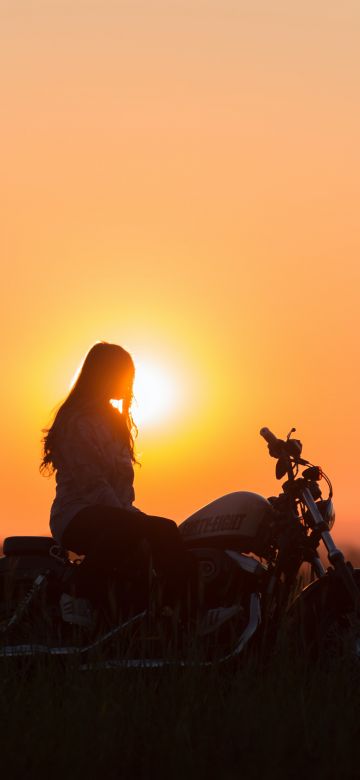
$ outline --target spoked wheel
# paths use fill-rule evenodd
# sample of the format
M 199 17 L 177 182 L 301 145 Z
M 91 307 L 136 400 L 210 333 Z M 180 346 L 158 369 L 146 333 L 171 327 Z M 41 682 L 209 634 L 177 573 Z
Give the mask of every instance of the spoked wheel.
M 2 575 L 0 578 L 0 653 L 8 655 L 8 648 L 29 641 L 31 626 L 27 615 L 23 613 L 21 621 L 18 618 L 17 610 L 25 597 L 31 585 L 31 580 L 27 578 L 19 580 L 15 580 L 7 575 Z
M 333 658 L 345 657 L 355 660 L 360 660 L 360 616 L 356 613 L 342 584 L 336 577 L 328 575 L 322 579 L 316 581 L 306 588 L 293 604 L 288 613 L 288 635 L 300 653 L 304 653 L 312 657 Z M 360 570 L 354 570 L 354 576 L 356 583 L 360 588 Z
M 360 661 L 360 619 L 353 614 L 349 613 L 337 617 L 330 625 L 324 635 L 321 647 L 323 656 L 340 658 L 341 657 L 354 661 Z
M 6 648 L 21 645 L 36 645 L 41 644 L 48 645 L 57 644 L 56 627 L 59 623 L 58 616 L 58 610 L 51 593 L 51 586 L 47 581 L 46 577 L 36 572 L 6 572 L 0 572 L 0 652 L 6 654 Z

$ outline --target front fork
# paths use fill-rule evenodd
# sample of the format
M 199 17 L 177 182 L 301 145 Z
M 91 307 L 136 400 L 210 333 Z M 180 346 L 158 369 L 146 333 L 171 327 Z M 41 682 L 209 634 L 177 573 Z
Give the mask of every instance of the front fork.
M 329 561 L 339 575 L 353 604 L 354 610 L 358 616 L 360 613 L 360 592 L 354 579 L 353 572 L 351 564 L 346 563 L 342 552 L 335 545 L 328 527 L 322 516 L 310 491 L 307 487 L 302 490 L 302 499 L 310 512 L 314 522 L 315 527 L 321 532 L 321 536 L 327 551 Z M 323 576 L 325 572 L 320 560 L 319 563 L 323 570 L 320 576 Z

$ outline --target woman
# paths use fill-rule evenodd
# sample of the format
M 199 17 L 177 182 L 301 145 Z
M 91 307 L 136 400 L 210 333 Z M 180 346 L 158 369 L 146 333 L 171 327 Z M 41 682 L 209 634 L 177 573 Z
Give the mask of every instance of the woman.
M 167 604 L 172 604 L 183 594 L 189 571 L 189 560 L 176 525 L 173 521 L 160 517 L 146 515 L 134 507 L 133 466 L 136 461 L 134 453 L 133 423 L 130 411 L 134 377 L 134 365 L 130 354 L 118 345 L 102 342 L 92 347 L 86 357 L 76 382 L 57 412 L 51 428 L 45 431 L 43 457 L 40 470 L 56 474 L 56 495 L 51 508 L 50 523 L 51 532 L 58 542 L 67 549 L 86 556 L 78 571 L 77 594 L 95 596 L 99 582 L 104 582 L 107 572 L 133 556 L 142 540 L 147 540 L 151 550 L 156 571 L 164 583 Z M 122 401 L 122 412 L 110 403 L 110 398 Z

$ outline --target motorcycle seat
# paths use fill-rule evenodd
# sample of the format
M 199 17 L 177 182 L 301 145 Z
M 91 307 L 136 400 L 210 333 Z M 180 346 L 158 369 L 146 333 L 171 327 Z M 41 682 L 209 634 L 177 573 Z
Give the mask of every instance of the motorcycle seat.
M 4 539 L 3 548 L 3 553 L 5 556 L 28 555 L 48 555 L 52 546 L 59 546 L 53 537 L 39 536 L 12 536 Z

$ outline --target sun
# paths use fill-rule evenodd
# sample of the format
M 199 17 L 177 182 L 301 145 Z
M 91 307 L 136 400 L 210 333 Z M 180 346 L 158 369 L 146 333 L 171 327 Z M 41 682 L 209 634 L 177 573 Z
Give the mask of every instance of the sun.
M 140 426 L 157 425 L 167 418 L 175 411 L 178 400 L 175 380 L 166 369 L 159 365 L 145 360 L 135 361 L 134 398 L 131 411 L 136 425 Z

